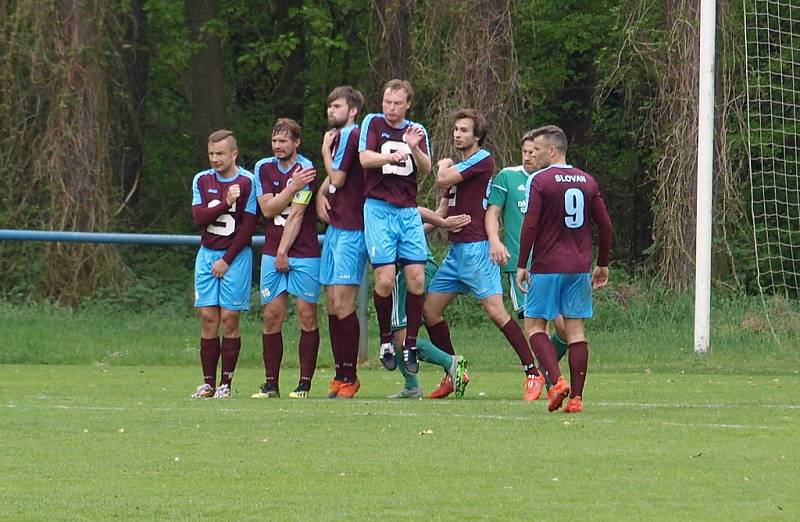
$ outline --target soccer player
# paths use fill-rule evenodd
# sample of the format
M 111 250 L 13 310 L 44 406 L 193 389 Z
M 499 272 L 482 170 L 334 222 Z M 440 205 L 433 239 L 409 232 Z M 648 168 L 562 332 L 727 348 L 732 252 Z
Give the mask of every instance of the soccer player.
M 507 278 L 509 296 L 514 310 L 519 319 L 523 318 L 524 295 L 516 283 L 516 270 L 519 251 L 519 235 L 527 206 L 529 185 L 536 172 L 533 162 L 533 137 L 529 131 L 522 137 L 521 144 L 523 165 L 503 168 L 493 180 L 485 218 L 485 225 L 490 247 L 491 260 L 502 267 L 502 272 Z M 568 347 L 563 339 L 563 321 L 560 316 L 554 321 L 556 330 L 550 338 L 556 348 L 559 362 L 566 353 Z M 501 241 L 499 233 L 501 217 L 503 228 L 503 240 Z
M 437 186 L 445 191 L 448 204 L 448 214 L 469 214 L 473 220 L 458 232 L 449 232 L 450 247 L 428 290 L 423 313 L 432 343 L 449 353 L 453 352 L 449 329 L 443 315 L 444 310 L 458 294 L 471 293 L 481 302 L 488 316 L 504 334 L 518 355 L 526 375 L 524 400 L 537 400 L 544 383 L 535 366 L 532 352 L 518 323 L 508 314 L 503 303 L 501 278 L 499 266 L 490 260 L 489 247 L 484 221 L 487 199 L 494 170 L 494 159 L 490 152 L 481 148 L 487 133 L 485 116 L 472 109 L 460 109 L 453 114 L 453 137 L 455 146 L 461 155 L 461 162 L 455 163 L 450 157 L 439 160 L 436 176 Z
M 286 315 L 288 292 L 296 297 L 296 308 L 301 330 L 299 343 L 300 377 L 298 387 L 288 395 L 293 398 L 307 398 L 315 369 L 320 339 L 316 315 L 319 289 L 320 255 L 314 210 L 307 207 L 312 203 L 316 172 L 311 162 L 297 152 L 301 142 L 301 127 L 296 121 L 280 117 L 272 129 L 271 144 L 274 156 L 259 160 L 254 168 L 256 195 L 261 211 L 266 218 L 264 247 L 261 262 L 261 300 L 263 307 L 263 356 L 267 380 L 253 398 L 280 398 L 279 375 L 283 351 L 282 325 Z
M 357 293 L 363 277 L 367 256 L 364 234 L 363 204 L 364 176 L 358 153 L 359 129 L 354 120 L 363 104 L 363 94 L 350 86 L 338 86 L 329 94 L 327 111 L 329 130 L 324 134 L 321 152 L 327 176 L 320 187 L 316 201 L 317 211 L 321 220 L 329 223 L 323 244 L 320 283 L 325 285 L 329 327 L 335 374 L 329 386 L 328 398 L 353 398 L 360 387 L 356 369 L 360 333 L 359 322 L 355 312 Z
M 208 156 L 212 168 L 198 173 L 193 180 L 192 217 L 201 230 L 201 245 L 195 262 L 195 306 L 198 310 L 201 321 L 200 355 L 204 381 L 191 396 L 195 398 L 230 398 L 231 384 L 241 346 L 239 323 L 239 312 L 249 310 L 252 272 L 252 252 L 249 247 L 256 224 L 256 202 L 253 177 L 251 173 L 237 166 L 238 148 L 232 131 L 218 130 L 210 135 L 208 141 Z M 216 387 L 216 372 L 220 356 L 222 360 L 220 387 Z M 221 344 L 218 335 L 221 326 L 223 337 Z
M 379 326 L 380 343 L 379 354 L 383 365 L 389 370 L 396 367 L 391 327 L 392 297 L 397 263 L 403 266 L 407 287 L 406 303 L 407 329 L 404 345 L 404 354 L 407 370 L 412 373 L 417 373 L 416 340 L 422 317 L 422 308 L 424 300 L 424 269 L 427 256 L 426 241 L 416 201 L 418 173 L 426 174 L 431 171 L 430 149 L 427 132 L 423 126 L 405 119 L 413 98 L 413 90 L 409 81 L 394 79 L 385 83 L 382 101 L 382 113 L 367 114 L 362 123 L 359 144 L 360 163 L 365 170 L 365 202 L 364 206 L 365 236 L 369 257 L 375 272 L 374 302 Z
M 542 170 L 532 179 L 528 209 L 522 227 L 516 280 L 519 287 L 527 292 L 525 300 L 525 326 L 532 348 L 553 385 L 547 393 L 548 410 L 552 412 L 560 408 L 565 398 L 571 396 L 563 411 L 570 413 L 582 412 L 582 397 L 588 364 L 588 347 L 584 331 L 584 319 L 592 316 L 591 289 L 606 286 L 608 279 L 608 263 L 613 227 L 598 185 L 590 175 L 566 163 L 567 141 L 563 130 L 551 124 L 532 131 L 534 167 Z M 546 333 L 546 323 L 559 315 L 563 315 L 571 380 L 568 385 L 560 374 L 554 347 Z M 592 223 L 597 223 L 599 234 L 598 256 L 594 273 L 590 276 L 592 252 Z M 535 242 L 529 275 L 526 264 Z

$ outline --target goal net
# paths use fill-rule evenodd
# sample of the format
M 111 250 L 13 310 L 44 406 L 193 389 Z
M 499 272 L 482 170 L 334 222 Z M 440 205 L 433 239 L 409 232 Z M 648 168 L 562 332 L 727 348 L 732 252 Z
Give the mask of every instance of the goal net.
M 749 125 L 748 139 L 751 188 L 751 205 L 759 288 L 763 295 L 780 295 L 790 299 L 800 299 L 800 120 L 800 0 L 743 0 L 744 10 L 747 77 L 747 105 Z

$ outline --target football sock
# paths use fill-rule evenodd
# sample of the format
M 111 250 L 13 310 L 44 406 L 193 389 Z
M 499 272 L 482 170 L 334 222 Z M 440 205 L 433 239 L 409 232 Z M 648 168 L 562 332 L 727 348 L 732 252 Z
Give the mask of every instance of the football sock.
M 417 375 L 411 374 L 407 371 L 405 367 L 403 355 L 401 350 L 396 350 L 395 357 L 396 363 L 401 373 L 404 378 L 404 387 L 407 389 L 411 389 L 419 387 L 419 381 Z
M 582 396 L 582 392 L 584 387 L 588 365 L 589 354 L 588 349 L 588 345 L 586 341 L 571 343 L 569 346 L 569 358 L 570 376 L 571 390 L 570 397 Z
M 312 331 L 301 331 L 299 346 L 300 372 L 300 383 L 308 385 L 310 390 L 311 381 L 313 377 L 316 365 L 320 341 L 319 330 L 316 329 Z
M 277 389 L 279 385 L 279 375 L 283 352 L 283 341 L 281 332 L 270 334 L 262 334 L 262 353 L 265 367 L 266 379 L 266 383 Z
M 521 363 L 526 375 L 531 375 L 538 376 L 539 374 L 535 367 L 533 353 L 529 345 L 526 341 L 525 336 L 516 320 L 511 318 L 501 329 L 507 339 L 518 355 Z
M 376 311 L 376 315 L 378 320 L 380 341 L 382 343 L 392 342 L 391 319 L 393 302 L 392 295 L 384 296 L 374 293 L 373 298 Z
M 418 338 L 417 342 L 418 356 L 422 361 L 437 365 L 443 368 L 448 373 L 452 367 L 453 361 L 453 356 L 444 352 L 438 348 L 428 340 L 423 338 Z
M 241 344 L 241 338 L 223 338 L 221 345 L 221 351 L 222 371 L 220 383 L 230 385 L 232 381 L 240 352 Z
M 342 336 L 341 347 L 341 374 L 343 382 L 355 382 L 357 375 L 357 366 L 360 330 L 357 314 L 354 312 L 344 318 L 339 320 L 340 330 Z
M 542 332 L 538 332 L 530 337 L 530 345 L 541 365 L 545 371 L 545 376 L 549 382 L 556 383 L 561 375 L 556 357 L 555 349 L 546 333 Z
M 555 333 L 550 336 L 550 339 L 556 350 L 557 360 L 560 361 L 562 360 L 567 351 L 568 347 L 567 343 L 559 337 L 557 333 Z
M 217 366 L 220 355 L 220 341 L 218 337 L 209 339 L 201 338 L 200 345 L 200 351 L 201 365 L 203 373 L 204 382 L 214 388 L 216 383 L 216 376 Z
M 422 321 L 422 311 L 425 298 L 422 294 L 418 295 L 407 292 L 406 299 L 406 312 L 407 320 L 406 335 L 404 343 L 404 347 L 416 347 L 418 331 Z
M 431 326 L 425 325 L 432 343 L 441 350 L 451 355 L 456 355 L 451 341 L 449 329 L 446 320 L 442 320 L 441 322 Z
M 342 380 L 342 372 L 341 368 L 342 360 L 342 349 L 341 344 L 342 338 L 341 323 L 337 316 L 333 314 L 329 314 L 328 319 L 330 338 L 332 352 L 334 363 L 335 374 L 334 379 L 338 380 Z

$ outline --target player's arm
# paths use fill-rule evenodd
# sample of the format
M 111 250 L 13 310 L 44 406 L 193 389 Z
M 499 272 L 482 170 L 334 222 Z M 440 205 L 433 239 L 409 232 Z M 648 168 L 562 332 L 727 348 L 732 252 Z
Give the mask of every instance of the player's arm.
M 315 203 L 316 212 L 319 219 L 325 223 L 330 223 L 330 218 L 329 213 L 331 206 L 327 196 L 331 188 L 330 179 L 326 177 L 317 192 Z
M 238 184 L 233 184 L 229 187 L 227 187 L 225 195 L 221 203 L 211 207 L 203 205 L 202 202 L 193 204 L 192 209 L 192 217 L 196 224 L 200 226 L 206 226 L 213 223 L 223 214 L 227 211 L 240 195 L 240 188 Z M 197 201 L 199 197 L 194 200 Z
M 279 271 L 288 271 L 288 252 L 291 248 L 300 232 L 304 215 L 311 197 L 311 191 L 306 191 L 298 193 L 302 198 L 296 198 L 291 204 L 291 208 L 285 224 L 283 232 L 277 250 L 275 262 L 275 268 Z
M 613 226 L 603 198 L 599 190 L 592 202 L 592 219 L 597 224 L 599 234 L 598 255 L 595 269 L 592 278 L 592 284 L 593 288 L 599 288 L 605 286 L 608 282 L 608 278 L 609 274 L 608 269 L 610 250 L 613 238 Z
M 258 197 L 258 203 L 264 216 L 268 218 L 273 218 L 283 212 L 291 203 L 296 194 L 314 180 L 316 176 L 316 170 L 312 167 L 302 168 L 294 172 L 291 181 L 279 194 L 265 193 Z
M 538 226 L 539 214 L 541 206 L 541 196 L 534 186 L 531 186 L 529 198 L 528 209 L 524 219 L 520 233 L 520 248 L 516 275 L 517 284 L 521 291 L 527 292 L 527 287 L 530 281 L 527 265 L 538 231 Z
M 423 174 L 427 174 L 431 172 L 432 166 L 431 158 L 427 152 L 428 147 L 424 150 L 420 145 L 426 141 L 425 131 L 419 125 L 409 125 L 406 130 L 404 135 L 404 139 L 411 151 L 416 166 L 419 172 Z
M 449 158 L 444 158 L 437 163 L 436 183 L 439 188 L 447 190 L 465 180 L 460 172 L 456 169 L 455 162 Z
M 335 139 L 339 134 L 339 129 L 331 129 L 324 134 L 321 152 L 326 173 L 330 181 L 329 183 L 336 188 L 342 187 L 346 180 L 346 172 L 336 167 L 332 151 L 332 146 Z M 347 144 L 339 142 L 339 147 L 343 151 Z
M 510 256 L 508 249 L 501 240 L 499 235 L 500 227 L 500 218 L 502 208 L 496 205 L 490 204 L 487 209 L 484 219 L 484 223 L 487 234 L 490 247 L 490 257 L 493 262 L 501 266 L 505 266 Z

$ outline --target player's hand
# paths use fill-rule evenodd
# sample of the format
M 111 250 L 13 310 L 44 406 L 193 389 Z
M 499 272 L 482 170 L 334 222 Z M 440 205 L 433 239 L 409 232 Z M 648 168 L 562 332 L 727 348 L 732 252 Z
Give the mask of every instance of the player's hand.
M 226 196 L 226 202 L 229 207 L 237 200 L 241 193 L 239 184 L 233 184 L 229 186 Z
M 517 268 L 516 281 L 517 286 L 522 293 L 527 293 L 528 288 L 530 284 L 530 275 L 527 269 L 521 268 Z
M 597 266 L 594 270 L 592 277 L 592 287 L 595 289 L 600 288 L 607 285 L 608 281 L 609 274 L 608 267 L 603 267 Z
M 403 164 L 408 159 L 408 155 L 406 152 L 399 150 L 395 150 L 388 155 L 388 164 Z
M 339 129 L 330 129 L 323 135 L 322 148 L 323 151 L 330 151 L 332 145 L 335 139 L 339 134 Z
M 330 223 L 329 213 L 331 206 L 327 196 L 320 191 L 317 195 L 315 202 L 316 210 L 319 219 L 325 223 Z
M 414 125 L 409 125 L 406 129 L 403 136 L 403 140 L 412 150 L 417 148 L 419 144 L 424 138 L 424 133 L 421 127 Z
M 507 263 L 510 256 L 509 252 L 506 246 L 501 242 L 490 242 L 490 257 L 492 261 L 496 264 L 500 266 L 505 266 Z
M 212 264 L 212 274 L 218 278 L 222 278 L 229 268 L 229 264 L 223 259 L 221 258 L 217 260 Z
M 444 218 L 444 222 L 443 227 L 449 231 L 454 232 L 458 232 L 460 231 L 471 222 L 471 217 L 467 214 L 462 214 L 458 215 L 450 216 Z
M 443 158 L 438 161 L 437 164 L 439 170 L 443 170 L 451 167 L 456 163 L 450 158 Z
M 278 253 L 275 258 L 274 265 L 275 269 L 280 272 L 288 272 L 289 268 L 288 255 L 284 253 L 284 254 Z
M 312 182 L 316 179 L 316 170 L 312 167 L 307 168 L 302 168 L 296 171 L 292 175 L 291 182 L 287 186 L 290 190 L 296 193 Z

